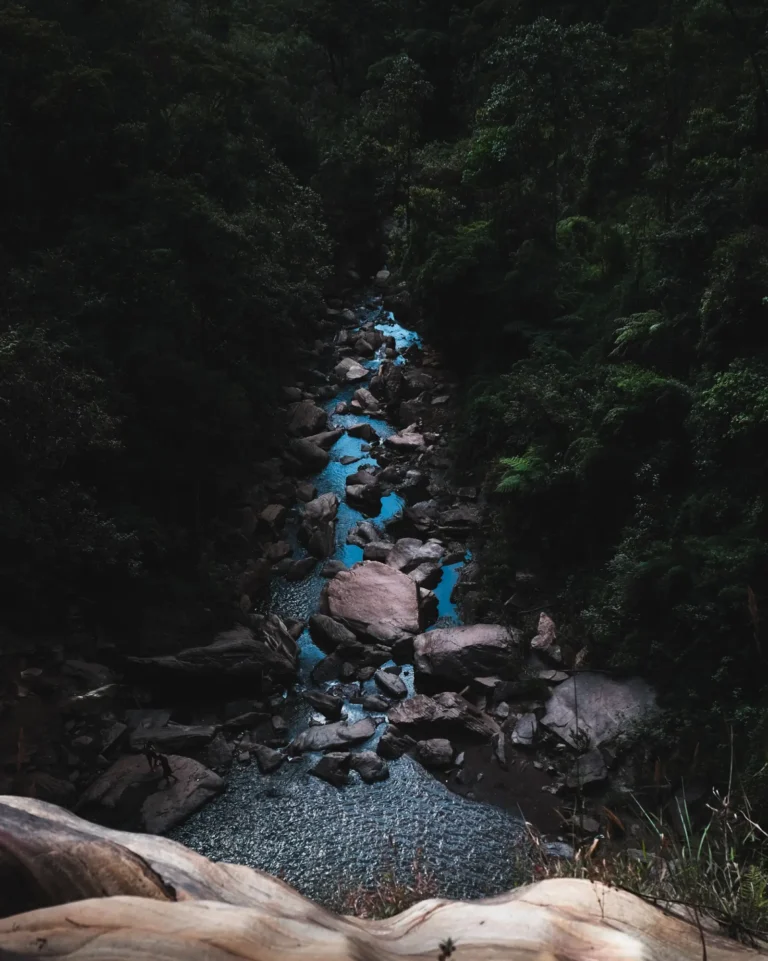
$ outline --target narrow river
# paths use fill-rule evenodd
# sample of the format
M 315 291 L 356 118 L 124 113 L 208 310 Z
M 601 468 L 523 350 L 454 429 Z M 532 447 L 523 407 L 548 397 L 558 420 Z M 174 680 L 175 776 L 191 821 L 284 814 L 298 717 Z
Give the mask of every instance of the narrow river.
M 437 878 L 440 895 L 469 898 L 505 891 L 516 881 L 516 851 L 520 850 L 522 822 L 501 809 L 454 795 L 410 757 L 390 762 L 390 778 L 378 784 L 365 784 L 354 774 L 349 786 L 339 789 L 307 774 L 319 757 L 311 754 L 284 765 L 274 774 L 263 776 L 255 764 L 233 769 L 227 791 L 173 832 L 173 837 L 210 858 L 250 865 L 283 878 L 301 892 L 321 902 L 335 903 L 341 891 L 376 883 L 387 869 L 395 869 L 399 877 L 407 880 L 415 861 Z M 364 518 L 380 525 L 401 511 L 404 503 L 395 492 L 383 499 L 380 514 L 369 518 L 345 502 L 345 478 L 365 464 L 377 463 L 364 449 L 365 441 L 344 434 L 331 451 L 331 463 L 313 479 L 319 494 L 334 492 L 339 499 L 335 558 L 350 566 L 362 560 L 362 549 L 346 543 L 349 531 Z M 272 591 L 272 609 L 281 615 L 306 621 L 317 609 L 325 581 L 320 575 L 321 563 L 307 579 L 297 582 L 275 579 Z M 311 668 L 324 656 L 305 631 L 300 640 L 301 660 L 299 681 L 287 704 L 292 736 L 307 728 L 313 713 L 300 696 L 301 689 L 327 687 L 310 681 Z M 381 307 L 362 307 L 355 311 L 362 325 L 373 321 L 384 333 L 395 337 L 399 352 L 419 341 L 418 335 L 398 325 Z M 333 413 L 339 402 L 349 401 L 358 385 L 343 387 L 324 406 L 331 415 L 331 427 L 348 427 L 368 420 L 382 439 L 396 430 L 383 419 Z M 464 562 L 444 567 L 436 593 L 440 602 L 437 626 L 460 623 L 450 596 Z M 303 505 L 297 506 L 287 524 L 286 537 L 294 547 L 294 559 L 307 555 L 296 539 Z M 350 721 L 365 715 L 360 704 L 344 705 Z M 401 675 L 413 694 L 413 668 L 406 664 Z M 373 738 L 359 749 L 372 749 L 385 726 L 382 722 Z M 363 364 L 375 371 L 382 359 L 378 357 Z M 377 693 L 373 680 L 364 684 L 365 692 Z M 361 458 L 345 467 L 341 458 Z

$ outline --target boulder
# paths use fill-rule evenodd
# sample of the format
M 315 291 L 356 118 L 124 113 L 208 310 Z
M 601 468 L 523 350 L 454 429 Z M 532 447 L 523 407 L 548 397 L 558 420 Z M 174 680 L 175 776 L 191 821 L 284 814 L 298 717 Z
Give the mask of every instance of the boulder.
M 354 630 L 366 631 L 370 625 L 376 625 L 396 632 L 417 633 L 419 629 L 419 608 L 418 589 L 411 579 L 395 569 L 376 561 L 365 561 L 346 571 L 341 572 L 329 582 L 326 588 L 326 598 L 329 614 L 347 624 Z
M 395 726 L 390 724 L 387 727 L 379 740 L 377 747 L 377 752 L 380 756 L 389 760 L 395 760 L 400 758 L 414 747 L 416 743 L 414 739 L 398 730 Z
M 367 359 L 372 359 L 375 355 L 375 350 L 368 340 L 360 336 L 354 343 L 354 350 L 358 355 Z
M 459 695 L 452 692 L 444 692 L 433 698 L 425 695 L 418 695 L 402 702 L 390 709 L 388 716 L 390 722 L 400 728 L 433 736 L 471 735 L 489 739 L 500 730 L 498 723 Z
M 431 561 L 439 561 L 446 552 L 444 545 L 436 540 L 430 540 L 425 543 L 415 538 L 400 538 L 395 544 L 387 560 L 388 565 L 407 573 L 413 570 L 423 563 Z
M 309 626 L 310 634 L 313 640 L 322 650 L 333 651 L 337 648 L 355 644 L 357 639 L 355 634 L 342 624 L 327 615 L 315 614 L 310 617 Z
M 529 747 L 533 745 L 538 728 L 538 722 L 535 714 L 531 713 L 525 713 L 517 721 L 511 735 L 511 740 L 515 745 L 523 747 Z
M 351 754 L 351 767 L 360 775 L 361 779 L 367 783 L 373 783 L 385 780 L 389 777 L 389 767 L 384 759 L 371 750 Z
M 252 745 L 251 750 L 257 761 L 260 771 L 265 774 L 273 773 L 281 766 L 286 757 L 279 751 L 265 745 L 259 744 Z
M 349 753 L 329 753 L 320 759 L 316 765 L 308 773 L 319 778 L 336 787 L 341 787 L 348 784 L 351 757 Z
M 330 457 L 328 453 L 316 444 L 305 438 L 295 438 L 288 444 L 288 452 L 296 461 L 302 470 L 309 472 L 318 472 L 324 469 L 330 461 Z
M 296 437 L 301 437 L 315 434 L 325 430 L 327 423 L 327 413 L 321 408 L 317 406 L 310 400 L 303 400 L 291 406 L 289 410 L 289 416 L 287 428 L 289 433 Z
M 391 435 L 385 439 L 385 446 L 397 452 L 408 453 L 419 452 L 425 450 L 427 445 L 424 437 L 419 431 L 416 425 L 412 424 L 401 432 Z
M 317 494 L 317 490 L 313 483 L 307 481 L 299 483 L 296 488 L 296 496 L 299 501 L 306 503 L 316 498 Z
M 404 514 L 404 518 L 417 532 L 427 535 L 434 530 L 439 509 L 437 502 L 433 500 L 420 501 L 405 509 Z
M 259 520 L 263 526 L 272 531 L 278 531 L 284 526 L 287 510 L 282 504 L 270 504 L 263 510 L 259 516 Z
M 325 692 L 305 692 L 303 696 L 306 701 L 316 710 L 331 721 L 338 721 L 341 717 L 344 702 L 341 698 Z
M 381 288 L 386 288 L 389 284 L 391 276 L 391 272 L 386 269 L 381 269 L 376 273 L 374 281 L 375 286 Z
M 394 699 L 398 699 L 405 698 L 408 693 L 407 687 L 402 679 L 396 675 L 383 670 L 380 670 L 375 673 L 374 678 L 375 683 L 385 694 Z
M 429 561 L 420 564 L 418 567 L 408 573 L 408 575 L 418 587 L 432 591 L 439 583 L 442 576 L 442 568 L 437 562 Z
M 341 721 L 316 727 L 312 727 L 298 735 L 290 745 L 290 751 L 294 754 L 327 751 L 362 743 L 372 737 L 376 729 L 376 722 L 370 718 L 365 718 L 351 725 L 346 721 Z
M 139 728 L 130 734 L 129 743 L 132 750 L 138 752 L 142 752 L 148 743 L 152 742 L 161 753 L 187 753 L 199 750 L 207 745 L 215 736 L 217 729 L 211 725 L 191 725 L 169 724 L 158 728 Z
M 339 427 L 335 429 L 325 431 L 305 437 L 305 439 L 326 451 L 330 450 L 339 439 L 344 435 L 345 431 Z
M 572 789 L 580 789 L 589 784 L 604 781 L 607 776 L 607 768 L 602 754 L 599 749 L 594 748 L 578 758 L 566 777 L 566 785 Z
M 363 559 L 367 561 L 375 561 L 385 563 L 393 546 L 390 542 L 380 541 L 376 541 L 365 545 L 363 552 Z
M 361 439 L 370 443 L 378 441 L 379 436 L 371 424 L 366 421 L 352 426 L 347 431 L 348 435 L 354 438 Z
M 281 389 L 282 398 L 289 403 L 295 403 L 302 400 L 302 392 L 300 388 L 293 386 L 283 386 Z
M 402 400 L 405 383 L 403 367 L 387 360 L 380 365 L 377 376 L 371 383 L 371 392 L 376 396 L 382 398 L 389 406 L 396 406 Z
M 390 706 L 390 702 L 385 697 L 375 694 L 364 696 L 362 703 L 363 709 L 371 713 L 386 713 Z M 360 676 L 360 672 L 358 672 L 358 679 Z
M 563 663 L 562 651 L 556 641 L 556 625 L 550 616 L 542 612 L 539 618 L 537 635 L 532 640 L 530 644 L 531 650 L 536 652 L 546 660 L 558 665 Z
M 454 753 L 450 740 L 439 738 L 432 738 L 417 742 L 416 747 L 416 757 L 426 768 L 444 769 L 452 765 Z
M 547 713 L 541 720 L 542 724 L 577 750 L 588 746 L 593 748 L 616 741 L 637 722 L 655 709 L 655 697 L 652 687 L 638 677 L 624 680 L 613 679 L 602 674 L 582 672 L 557 685 L 547 703 Z
M 286 580 L 294 582 L 302 580 L 308 576 L 315 568 L 317 561 L 315 557 L 310 556 L 292 561 L 288 563 L 284 571 L 282 572 Z
M 272 563 L 277 563 L 291 556 L 292 550 L 291 545 L 285 541 L 280 541 L 269 545 L 266 551 L 266 558 Z
M 477 506 L 470 504 L 463 504 L 443 512 L 439 515 L 438 522 L 439 529 L 446 534 L 461 537 L 479 528 L 482 523 L 482 513 Z
M 476 677 L 508 672 L 513 666 L 515 658 L 514 637 L 510 630 L 500 625 L 475 624 L 477 625 L 440 628 L 419 636 L 414 641 L 414 662 L 416 673 L 450 683 L 468 683 Z
M 370 412 L 378 412 L 379 408 L 379 402 L 369 390 L 365 388 L 360 388 L 355 391 L 353 398 L 360 406 L 364 410 Z
M 342 382 L 356 382 L 366 379 L 369 375 L 369 371 L 352 358 L 346 356 L 338 363 L 334 369 L 334 373 L 338 380 Z
M 335 550 L 336 519 L 339 503 L 337 496 L 333 493 L 326 493 L 307 504 L 301 521 L 300 536 L 313 556 L 319 558 L 329 557 Z
M 332 559 L 325 562 L 319 574 L 324 578 L 330 579 L 340 572 L 347 569 L 345 564 L 339 560 Z
M 294 679 L 297 668 L 298 646 L 278 616 L 272 614 L 258 621 L 258 626 L 253 629 L 242 626 L 220 633 L 211 645 L 187 649 L 175 655 L 142 658 L 130 656 L 127 660 L 133 671 L 148 679 L 199 686 L 224 685 L 229 689 L 238 684 L 252 689 L 254 681 L 261 681 L 265 675 L 280 680 Z
M 144 755 L 122 757 L 91 784 L 79 802 L 77 810 L 90 820 L 109 825 L 123 824 L 153 834 L 163 833 L 183 820 L 224 789 L 225 783 L 222 778 L 193 759 L 170 754 L 167 759 L 175 778 L 168 782 L 159 771 L 150 771 Z
M 381 540 L 381 532 L 369 521 L 362 521 L 351 530 L 347 537 L 347 543 L 355 545 L 364 548 L 366 544 Z
M 431 391 L 434 386 L 434 381 L 431 375 L 419 368 L 406 368 L 404 375 L 404 383 L 403 394 L 406 399 L 412 399 L 417 397 L 426 391 Z

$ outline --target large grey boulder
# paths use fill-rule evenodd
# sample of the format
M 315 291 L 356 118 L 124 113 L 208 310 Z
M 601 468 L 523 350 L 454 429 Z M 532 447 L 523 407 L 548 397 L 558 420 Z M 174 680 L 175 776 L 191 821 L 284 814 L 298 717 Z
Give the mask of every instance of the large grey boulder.
M 319 558 L 329 557 L 335 551 L 335 543 L 336 521 L 339 503 L 338 497 L 333 493 L 327 493 L 306 504 L 301 523 L 300 536 L 313 556 Z
M 394 699 L 406 698 L 408 691 L 405 683 L 401 678 L 396 675 L 383 670 L 377 670 L 374 676 L 374 680 L 376 684 L 385 694 Z
M 311 435 L 305 438 L 308 442 L 312 443 L 326 451 L 330 450 L 337 441 L 344 435 L 345 431 L 339 427 L 334 429 L 325 431 Z
M 540 722 L 576 749 L 593 748 L 615 741 L 630 730 L 633 725 L 655 709 L 655 697 L 653 689 L 639 677 L 623 680 L 613 679 L 602 674 L 584 672 L 572 676 L 557 686 L 547 703 L 547 712 Z
M 327 425 L 327 413 L 321 408 L 317 406 L 310 400 L 304 400 L 291 406 L 289 411 L 288 432 L 295 437 L 313 435 L 325 430 Z
M 144 755 L 122 757 L 93 782 L 82 797 L 76 810 L 88 819 L 111 826 L 122 826 L 138 828 L 150 834 L 160 834 L 179 823 L 224 789 L 225 783 L 222 778 L 195 760 L 175 755 L 166 756 L 174 777 L 167 781 L 159 771 L 150 771 Z
M 186 649 L 178 654 L 146 658 L 132 657 L 127 659 L 132 670 L 149 680 L 170 681 L 175 684 L 210 685 L 226 685 L 230 688 L 237 684 L 249 686 L 267 676 L 280 680 L 292 679 L 297 671 L 298 646 L 280 618 L 274 614 L 269 614 L 253 629 L 241 625 L 219 634 L 211 645 Z
M 291 753 L 296 754 L 312 752 L 330 751 L 361 743 L 372 737 L 376 729 L 376 722 L 370 718 L 365 718 L 355 723 L 349 724 L 345 721 L 340 721 L 335 723 L 312 727 L 298 735 L 291 744 L 289 749 Z
M 433 697 L 418 695 L 402 702 L 393 707 L 388 714 L 389 721 L 404 732 L 425 734 L 429 737 L 448 737 L 465 734 L 489 739 L 500 731 L 499 725 L 490 717 L 456 693 L 444 692 Z
M 365 632 L 372 625 L 397 633 L 417 633 L 419 629 L 419 601 L 417 587 L 411 579 L 395 569 L 376 561 L 365 561 L 346 571 L 341 572 L 329 582 L 326 591 L 326 602 L 330 615 L 348 625 L 355 631 Z
M 323 650 L 333 651 L 338 647 L 348 646 L 356 643 L 357 639 L 355 634 L 342 624 L 327 615 L 315 614 L 310 617 L 309 624 L 310 635 L 317 645 Z
M 346 357 L 339 362 L 334 369 L 334 373 L 338 380 L 342 382 L 354 382 L 366 379 L 369 375 L 369 371 L 352 358 Z
M 306 438 L 295 438 L 289 442 L 288 452 L 295 460 L 302 470 L 309 472 L 322 471 L 330 461 L 330 455 L 321 447 Z
M 426 562 L 438 562 L 447 551 L 442 543 L 433 539 L 429 540 L 425 543 L 415 538 L 400 538 L 395 544 L 386 561 L 387 565 L 408 573 Z
M 414 662 L 416 673 L 450 683 L 463 683 L 471 681 L 474 677 L 509 672 L 515 661 L 515 637 L 508 628 L 498 625 L 477 624 L 468 626 L 441 628 L 418 636 L 414 641 Z
M 425 439 L 418 429 L 417 425 L 413 424 L 400 432 L 390 436 L 385 439 L 385 446 L 397 452 L 411 453 L 420 452 L 426 449 L 427 444 Z

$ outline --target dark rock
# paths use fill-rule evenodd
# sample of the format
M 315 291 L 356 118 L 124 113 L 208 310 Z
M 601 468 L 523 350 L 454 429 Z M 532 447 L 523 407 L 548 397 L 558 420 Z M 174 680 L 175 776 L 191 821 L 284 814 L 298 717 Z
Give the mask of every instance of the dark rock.
M 357 639 L 355 634 L 342 624 L 327 615 L 315 614 L 310 617 L 309 626 L 310 634 L 313 640 L 321 649 L 332 651 L 341 645 L 355 644 Z
M 538 730 L 538 722 L 535 714 L 528 713 L 521 716 L 517 721 L 511 735 L 511 740 L 515 745 L 523 747 L 532 747 Z
M 326 493 L 306 505 L 302 518 L 300 534 L 312 556 L 320 558 L 329 557 L 335 550 L 336 517 L 338 511 L 339 501 L 336 495 L 332 493 Z
M 424 543 L 414 538 L 400 538 L 395 544 L 387 559 L 387 564 L 406 573 L 410 572 L 425 562 L 438 562 L 445 553 L 445 547 L 439 541 L 431 540 Z
M 340 572 L 347 569 L 345 564 L 341 561 L 332 559 L 325 562 L 320 572 L 322 577 L 329 579 L 335 576 Z
M 260 513 L 259 518 L 260 523 L 269 530 L 274 531 L 280 530 L 284 526 L 286 515 L 286 508 L 280 504 L 270 504 Z
M 344 430 L 340 428 L 330 430 L 321 432 L 317 434 L 311 435 L 305 438 L 309 442 L 314 444 L 324 450 L 329 451 L 334 445 L 344 434 Z
M 427 444 L 424 435 L 420 433 L 416 425 L 413 424 L 398 433 L 388 436 L 385 440 L 385 446 L 397 452 L 404 453 L 413 453 L 420 452 L 426 449 Z
M 365 718 L 351 725 L 345 721 L 341 721 L 309 729 L 301 733 L 291 744 L 291 752 L 296 754 L 308 752 L 327 751 L 356 744 L 362 743 L 372 737 L 376 729 L 376 723 L 371 718 Z
M 372 425 L 366 421 L 352 426 L 347 431 L 348 435 L 354 438 L 362 439 L 371 443 L 378 441 L 378 435 Z
M 349 783 L 350 753 L 329 753 L 320 759 L 316 765 L 308 772 L 313 776 L 317 777 L 336 787 L 343 787 Z
M 294 582 L 302 580 L 311 574 L 317 563 L 316 557 L 311 557 L 302 558 L 291 562 L 284 571 L 284 575 L 287 580 Z
M 450 741 L 440 738 L 433 738 L 417 742 L 416 747 L 416 757 L 425 767 L 439 769 L 443 769 L 451 766 L 454 752 Z
M 343 383 L 361 381 L 367 378 L 370 372 L 356 361 L 352 358 L 346 357 L 339 362 L 334 369 L 335 376 Z
M 304 400 L 292 405 L 289 411 L 289 418 L 287 428 L 289 433 L 298 437 L 312 435 L 325 430 L 327 423 L 327 413 L 311 401 Z
M 296 490 L 296 496 L 299 501 L 306 503 L 316 498 L 317 494 L 317 490 L 313 483 L 306 481 L 298 484 Z
M 254 744 L 251 749 L 257 761 L 260 771 L 265 774 L 271 773 L 278 769 L 284 761 L 285 757 L 281 752 L 261 744 Z
M 515 660 L 514 636 L 509 629 L 496 625 L 477 624 L 469 626 L 442 628 L 418 636 L 414 641 L 414 660 L 416 673 L 447 682 L 460 683 L 469 683 L 477 676 L 508 672 L 513 668 Z
M 432 561 L 428 561 L 421 564 L 416 568 L 407 574 L 414 582 L 417 586 L 426 590 L 434 590 L 440 582 L 442 575 L 442 567 L 436 562 Z
M 97 688 L 105 686 L 114 682 L 114 676 L 112 671 L 104 665 L 72 659 L 63 661 L 61 669 L 64 675 L 83 681 L 90 688 Z
M 438 525 L 440 530 L 447 534 L 461 536 L 480 528 L 482 521 L 482 515 L 480 509 L 474 505 L 468 504 L 463 504 L 439 514 Z
M 433 736 L 453 736 L 466 734 L 489 739 L 501 730 L 494 720 L 456 693 L 444 692 L 432 698 L 422 694 L 401 702 L 389 710 L 389 721 L 399 728 L 408 729 L 418 732 L 427 732 Z
M 566 784 L 569 788 L 576 789 L 582 788 L 589 784 L 604 781 L 607 776 L 607 768 L 602 754 L 599 749 L 594 748 L 577 759 L 566 778 Z
M 408 692 L 405 684 L 402 679 L 389 673 L 380 670 L 374 675 L 374 679 L 378 687 L 391 698 L 398 699 L 405 698 Z
M 326 599 L 330 615 L 358 630 L 364 630 L 374 624 L 383 626 L 395 632 L 417 633 L 419 629 L 419 603 L 417 587 L 407 576 L 392 568 L 374 561 L 365 561 L 349 570 L 340 573 L 327 584 Z
M 361 779 L 367 783 L 373 783 L 385 780 L 389 777 L 389 769 L 387 763 L 378 755 L 370 750 L 351 754 L 351 767 L 360 775 Z
M 343 703 L 342 699 L 324 692 L 304 692 L 304 698 L 314 709 L 318 711 L 331 721 L 336 721 L 341 718 Z
M 385 563 L 390 552 L 393 546 L 390 542 L 377 541 L 365 545 L 363 553 L 363 559 L 376 561 Z
M 330 461 L 330 455 L 319 446 L 304 438 L 297 438 L 289 442 L 288 451 L 295 459 L 301 469 L 307 472 L 318 472 L 323 470 Z
M 390 760 L 394 760 L 398 759 L 414 748 L 416 741 L 409 736 L 399 731 L 394 725 L 390 724 L 383 733 L 377 745 L 377 752 L 380 756 Z
M 390 706 L 390 702 L 385 698 L 379 695 L 374 695 L 365 696 L 362 702 L 363 709 L 372 713 L 386 713 Z

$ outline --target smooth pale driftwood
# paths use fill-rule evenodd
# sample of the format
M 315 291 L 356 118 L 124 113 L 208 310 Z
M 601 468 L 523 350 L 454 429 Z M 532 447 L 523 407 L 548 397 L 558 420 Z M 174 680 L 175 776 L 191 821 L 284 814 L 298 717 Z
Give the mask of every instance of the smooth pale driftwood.
M 527 886 L 495 898 L 471 902 L 425 901 L 391 920 L 376 922 L 338 916 L 307 900 L 277 879 L 241 866 L 214 863 L 167 839 L 102 829 L 48 803 L 11 797 L 0 798 L 0 900 L 13 887 L 49 906 L 0 920 L 0 958 L 46 957 L 86 961 L 375 961 L 440 960 L 450 939 L 452 961 L 697 961 L 703 957 L 702 935 L 695 925 L 667 914 L 624 892 L 580 880 L 553 880 Z M 709 931 L 705 935 L 707 961 L 743 961 L 768 955 L 746 949 Z

